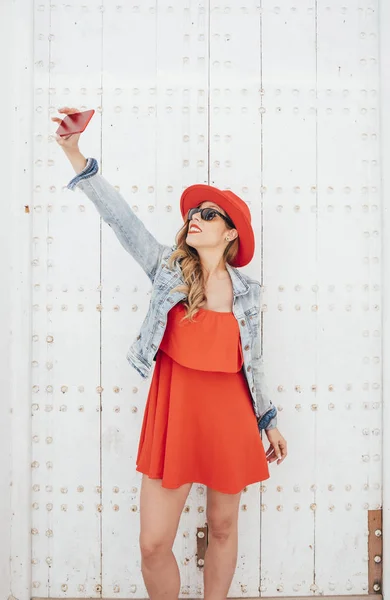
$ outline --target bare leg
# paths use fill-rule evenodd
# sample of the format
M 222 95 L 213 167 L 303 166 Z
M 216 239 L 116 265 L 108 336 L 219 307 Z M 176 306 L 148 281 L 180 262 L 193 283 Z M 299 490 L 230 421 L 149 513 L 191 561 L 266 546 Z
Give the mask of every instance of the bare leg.
M 184 505 L 193 483 L 186 484 L 176 489 L 162 488 L 160 479 L 150 479 L 147 475 L 143 475 L 142 480 L 140 498 L 140 506 L 141 528 L 140 537 L 141 561 L 141 570 L 150 600 L 175 600 L 179 597 L 180 589 L 180 575 L 178 566 L 172 549 Z
M 224 494 L 208 488 L 207 495 L 207 519 L 209 531 L 209 542 L 205 555 L 204 578 L 204 600 L 225 600 L 227 596 L 234 574 L 237 562 L 238 540 L 238 512 L 241 493 L 235 494 Z

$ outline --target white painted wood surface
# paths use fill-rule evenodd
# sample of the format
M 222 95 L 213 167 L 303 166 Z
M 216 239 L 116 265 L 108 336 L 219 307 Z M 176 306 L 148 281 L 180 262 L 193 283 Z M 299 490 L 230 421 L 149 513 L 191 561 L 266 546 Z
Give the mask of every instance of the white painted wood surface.
M 33 151 L 31 143 L 34 99 L 32 50 L 33 38 L 32 20 L 33 16 L 33 6 L 26 2 L 12 2 L 8 0 L 0 3 L 0 54 L 1 76 L 0 111 L 2 118 L 2 132 L 0 138 L 0 172 L 2 184 L 0 231 L 0 384 L 1 388 L 0 423 L 0 598 L 26 600 L 31 597 L 31 524 L 32 520 L 31 467 L 31 382 L 32 376 L 30 347 L 31 343 L 32 305 L 31 238 L 32 234 L 31 207 L 33 169 Z
M 1 597 L 55 597 L 147 598 L 141 573 L 138 543 L 140 474 L 135 472 L 135 456 L 150 379 L 144 382 L 124 357 L 146 314 L 151 289 L 148 278 L 103 223 L 86 195 L 65 189 L 74 173 L 52 135 L 56 128 L 50 119 L 61 105 L 97 110 L 80 143 L 82 153 L 98 158 L 103 175 L 120 189 L 132 207 L 161 242 L 171 243 L 181 223 L 178 203 L 182 189 L 198 181 L 232 189 L 250 203 L 257 242 L 255 258 L 244 271 L 263 281 L 263 347 L 269 383 L 279 410 L 279 428 L 288 441 L 290 455 L 281 466 L 270 465 L 271 479 L 251 486 L 241 495 L 238 562 L 229 597 L 366 594 L 367 590 L 367 511 L 382 507 L 382 483 L 388 491 L 388 479 L 382 480 L 382 383 L 387 384 L 381 341 L 389 336 L 382 290 L 388 281 L 381 257 L 387 261 L 388 251 L 381 234 L 388 217 L 382 209 L 389 153 L 389 126 L 386 113 L 379 121 L 380 99 L 384 110 L 390 97 L 384 71 L 379 70 L 379 41 L 385 69 L 389 46 L 379 34 L 390 22 L 389 9 L 367 0 L 292 3 L 214 2 L 47 3 L 3 0 L 1 25 L 3 50 L 10 49 L 3 82 L 12 81 L 0 104 L 10 114 L 1 147 L 5 199 L 1 229 L 3 294 L 1 298 L 2 432 L 2 500 Z M 182 578 L 181 597 L 203 597 L 202 573 L 196 566 L 196 528 L 205 525 L 206 487 L 195 481 L 183 513 L 174 548 Z

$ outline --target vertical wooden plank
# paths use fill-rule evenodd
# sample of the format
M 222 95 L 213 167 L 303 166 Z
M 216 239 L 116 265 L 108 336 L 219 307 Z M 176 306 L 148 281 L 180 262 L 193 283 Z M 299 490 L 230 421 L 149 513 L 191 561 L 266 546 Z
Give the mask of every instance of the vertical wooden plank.
M 32 281 L 33 289 L 32 438 L 33 492 L 33 580 L 36 584 L 35 594 L 43 597 L 69 595 L 100 596 L 100 399 L 99 393 L 100 365 L 100 234 L 99 219 L 94 208 L 81 192 L 66 190 L 66 184 L 75 174 L 54 137 L 57 126 L 51 120 L 59 107 L 68 105 L 97 110 L 96 116 L 80 140 L 80 149 L 88 155 L 88 149 L 99 148 L 99 132 L 101 16 L 98 4 L 90 3 L 87 7 L 34 2 L 34 58 L 35 68 L 34 127 L 33 248 Z M 88 54 L 80 51 L 88 36 Z
M 53 471 L 45 469 L 45 441 L 42 445 L 41 431 L 45 431 L 52 423 L 45 423 L 51 415 L 38 400 L 38 396 L 31 391 L 32 426 L 31 437 L 41 441 L 32 445 L 32 504 L 42 509 L 32 511 L 32 578 L 33 594 L 44 597 L 50 595 L 50 568 L 45 559 L 51 555 L 48 536 L 44 534 L 49 530 L 48 521 L 51 515 L 46 508 L 54 489 L 47 477 Z M 47 234 L 47 203 L 41 195 L 42 187 L 48 187 L 43 180 L 49 174 L 43 170 L 33 175 L 32 214 L 33 241 L 32 248 L 33 255 L 32 274 L 32 303 L 36 308 L 32 315 L 32 358 L 40 368 L 32 370 L 32 383 L 44 402 L 47 373 L 45 366 L 46 356 L 49 345 L 49 336 L 53 335 L 53 331 L 47 331 L 46 315 L 42 305 L 38 311 L 38 303 L 37 292 L 46 289 L 48 255 Z M 47 40 L 50 29 L 50 15 L 49 2 L 44 3 L 34 3 L 34 36 L 36 41 L 34 45 L 34 84 L 40 91 L 40 96 L 34 96 L 35 126 L 39 133 L 33 148 L 33 156 L 35 160 L 37 155 L 42 162 L 47 164 L 48 144 L 43 144 L 45 133 L 47 138 L 52 129 L 49 124 L 49 49 Z M 49 398 L 53 398 L 51 392 Z M 36 109 L 37 103 L 40 108 Z M 53 448 L 48 446 L 49 451 Z
M 18 598 L 26 598 L 31 596 L 31 413 L 31 262 L 32 258 L 31 239 L 32 213 L 31 201 L 32 187 L 32 150 L 30 141 L 33 130 L 32 113 L 31 109 L 33 94 L 31 83 L 33 68 L 33 57 L 31 51 L 33 5 L 25 0 L 4 0 L 0 5 L 0 56 L 2 57 L 0 107 L 3 116 L 0 155 L 2 182 L 0 233 L 0 280 L 1 284 L 0 307 L 0 385 L 1 392 L 0 428 L 0 598 L 11 598 L 11 593 Z
M 377 134 L 377 19 L 372 2 L 350 2 L 345 4 L 335 1 L 317 8 L 317 85 L 318 107 L 317 136 L 317 172 L 319 224 L 317 251 L 318 255 L 319 305 L 316 355 L 318 368 L 318 414 L 316 448 L 316 477 L 318 484 L 316 499 L 315 592 L 323 594 L 363 594 L 368 592 L 367 510 L 379 507 L 380 499 L 381 424 L 380 301 L 381 279 L 377 233 L 380 229 L 379 197 L 376 191 L 379 184 Z
M 104 111 L 102 131 L 103 139 L 103 174 L 121 192 L 132 208 L 161 243 L 173 244 L 175 234 L 182 224 L 179 203 L 182 188 L 198 180 L 205 181 L 207 174 L 207 116 L 205 64 L 207 60 L 205 30 L 205 6 L 189 0 L 179 6 L 165 0 L 155 5 L 136 5 L 108 6 L 104 16 Z M 102 332 L 102 367 L 103 395 L 102 462 L 104 505 L 106 509 L 103 515 L 103 594 L 109 597 L 114 595 L 148 597 L 142 577 L 139 544 L 139 495 L 142 476 L 134 468 L 144 410 L 152 375 L 144 381 L 126 360 L 127 349 L 136 336 L 148 309 L 151 287 L 150 280 L 131 256 L 126 256 L 122 247 L 109 229 L 103 228 L 102 291 L 103 295 Z M 197 502 L 191 497 L 184 510 L 174 548 L 181 573 L 183 593 L 195 595 L 201 583 L 201 571 L 196 568 L 196 526 L 204 526 L 206 513 L 198 510 Z
M 383 530 L 390 531 L 390 437 L 387 429 L 390 422 L 390 404 L 387 400 L 390 392 L 390 370 L 386 368 L 389 363 L 390 325 L 389 299 L 390 295 L 390 228 L 390 214 L 387 200 L 390 190 L 390 113 L 388 109 L 390 105 L 390 37 L 387 33 L 390 29 L 390 4 L 384 0 L 376 2 L 377 13 L 379 37 L 378 43 L 379 59 L 380 96 L 379 124 L 380 164 L 373 165 L 380 169 L 381 226 L 382 264 L 382 302 L 381 307 L 382 315 L 382 363 L 381 367 L 383 404 L 382 411 L 382 451 L 383 455 L 382 484 L 382 512 Z M 385 535 L 383 541 L 383 590 L 390 589 L 390 535 Z
M 157 214 L 156 238 L 160 235 L 164 223 L 165 238 L 161 241 L 168 244 L 174 244 L 176 232 L 183 226 L 179 205 L 182 190 L 191 184 L 207 182 L 208 156 L 208 105 L 207 101 L 208 67 L 208 2 L 188 0 L 182 3 L 173 3 L 169 0 L 160 0 L 157 5 L 156 72 L 157 98 L 156 143 L 156 185 L 158 196 L 157 201 L 162 210 Z M 203 593 L 203 567 L 197 564 L 197 530 L 206 526 L 207 488 L 200 482 L 194 482 L 181 517 L 173 549 L 179 567 L 181 582 L 180 595 L 184 597 L 200 597 Z
M 271 477 L 261 489 L 261 596 L 310 595 L 314 572 L 315 434 L 317 415 L 314 406 L 316 402 L 312 387 L 316 380 L 316 353 L 318 309 L 316 264 L 317 220 L 315 209 L 316 155 L 315 94 L 315 23 L 314 2 L 307 0 L 293 8 L 287 4 L 276 6 L 267 0 L 262 3 L 261 30 L 261 95 L 262 127 L 261 194 L 263 238 L 263 265 L 262 280 L 264 284 L 263 317 L 263 353 L 272 399 L 279 409 L 279 428 L 288 445 L 288 458 L 280 465 L 270 464 Z
M 126 353 L 146 314 L 150 280 L 135 260 L 126 252 L 107 225 L 103 223 L 102 238 L 102 380 L 103 389 L 102 438 L 102 469 L 104 514 L 102 535 L 103 579 L 103 597 L 148 597 L 142 577 L 139 547 L 139 498 L 141 477 L 135 470 L 136 451 L 142 422 L 142 410 L 150 380 L 143 380 L 127 361 Z M 156 17 L 153 6 L 139 3 L 107 5 L 104 15 L 103 44 L 103 78 L 102 85 L 104 90 L 102 128 L 102 173 L 120 192 L 142 221 L 155 201 L 155 98 L 151 90 L 155 85 L 156 63 Z
M 187 10 L 184 28 L 182 60 L 184 73 L 180 106 L 182 125 L 176 124 L 177 131 L 182 133 L 182 166 L 180 171 L 172 165 L 170 170 L 178 182 L 175 201 L 177 218 L 176 232 L 182 224 L 179 206 L 180 195 L 183 189 L 195 183 L 209 183 L 210 130 L 209 81 L 210 63 L 209 59 L 210 37 L 210 0 L 197 1 L 191 0 L 187 3 Z M 207 527 L 207 486 L 201 482 L 194 482 L 182 515 L 179 532 L 185 544 L 183 555 L 188 558 L 188 564 L 180 567 L 182 580 L 181 593 L 185 596 L 195 598 L 204 596 L 204 566 L 197 564 L 197 541 L 196 532 Z M 175 548 L 176 554 L 180 540 L 176 540 Z
M 261 228 L 259 195 L 260 191 L 261 132 L 260 91 L 260 17 L 257 3 L 238 4 L 231 2 L 220 3 L 216 1 L 210 1 L 210 78 L 209 88 L 210 100 L 210 184 L 236 193 L 249 205 L 256 238 L 256 253 L 251 263 L 242 270 L 260 281 L 261 243 Z M 239 542 L 237 566 L 228 595 L 239 597 L 243 594 L 254 597 L 259 595 L 260 503 L 260 482 L 248 486 L 242 494 L 239 512 Z

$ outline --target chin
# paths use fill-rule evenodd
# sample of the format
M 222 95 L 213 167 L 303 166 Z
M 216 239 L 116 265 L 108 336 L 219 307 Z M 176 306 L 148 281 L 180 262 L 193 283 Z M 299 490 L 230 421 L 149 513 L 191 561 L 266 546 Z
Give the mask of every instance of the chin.
M 195 236 L 192 236 L 188 235 L 186 239 L 186 241 L 187 245 L 196 247 L 195 246 L 192 242 L 192 238 Z

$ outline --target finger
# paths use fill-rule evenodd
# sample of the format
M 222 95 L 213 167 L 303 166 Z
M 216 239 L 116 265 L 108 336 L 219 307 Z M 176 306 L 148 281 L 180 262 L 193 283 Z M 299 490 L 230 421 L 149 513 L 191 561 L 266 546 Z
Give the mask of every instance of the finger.
M 284 441 L 284 443 L 281 441 L 279 445 L 280 445 L 281 451 L 281 455 L 278 461 L 278 465 L 279 464 L 286 458 L 287 454 L 287 445 Z
M 268 460 L 269 463 L 271 463 L 275 461 L 276 459 L 277 461 L 277 457 L 276 455 L 272 455 Z
M 58 112 L 64 112 L 68 114 L 72 114 L 78 112 L 79 112 L 77 108 L 73 107 L 72 108 L 66 107 L 65 107 L 58 109 Z
M 273 448 L 272 447 L 271 452 L 266 453 L 266 457 L 268 461 L 268 462 L 272 462 L 276 460 L 277 458 L 277 457 Z
M 275 441 L 277 442 L 273 442 L 273 444 L 272 444 L 274 448 L 275 453 L 278 459 L 281 458 L 281 452 L 279 446 L 279 441 Z

